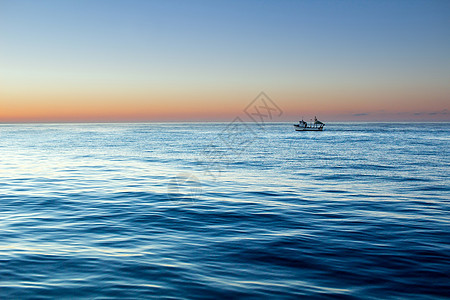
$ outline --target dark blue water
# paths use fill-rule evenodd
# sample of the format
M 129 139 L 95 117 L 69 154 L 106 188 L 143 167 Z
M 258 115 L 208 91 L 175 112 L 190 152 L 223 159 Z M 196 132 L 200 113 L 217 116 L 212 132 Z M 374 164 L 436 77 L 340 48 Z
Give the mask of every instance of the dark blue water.
M 128 299 L 160 297 L 173 299 L 196 298 L 341 298 L 433 299 L 449 297 L 450 267 L 450 123 L 418 124 L 408 123 L 386 124 L 327 124 L 324 132 L 295 132 L 291 124 L 231 126 L 220 124 L 96 124 L 0 125 L 0 299 L 124 298 Z

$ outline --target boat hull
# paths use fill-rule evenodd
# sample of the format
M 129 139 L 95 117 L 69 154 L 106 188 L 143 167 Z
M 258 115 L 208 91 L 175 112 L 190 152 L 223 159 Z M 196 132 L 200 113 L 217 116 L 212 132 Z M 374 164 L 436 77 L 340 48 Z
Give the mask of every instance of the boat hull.
M 295 129 L 295 131 L 323 131 L 323 127 L 301 127 L 297 125 L 294 125 Z
M 320 128 L 295 128 L 295 131 L 323 131 L 323 129 L 322 128 L 318 129 Z

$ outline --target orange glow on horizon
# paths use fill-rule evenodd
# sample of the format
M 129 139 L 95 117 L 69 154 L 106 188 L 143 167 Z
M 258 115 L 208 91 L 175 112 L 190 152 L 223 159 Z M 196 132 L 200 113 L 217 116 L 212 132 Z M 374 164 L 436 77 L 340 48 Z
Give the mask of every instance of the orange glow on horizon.
M 221 92 L 218 97 L 211 92 L 203 93 L 198 92 L 146 93 L 123 93 L 103 92 L 51 93 L 35 92 L 33 97 L 28 96 L 30 92 L 16 92 L 0 93 L 0 122 L 91 122 L 176 121 L 228 121 L 242 115 L 245 107 L 254 99 L 255 95 L 248 91 L 237 93 L 228 93 Z M 441 121 L 449 120 L 449 116 L 446 110 L 446 96 L 414 93 L 381 93 L 373 94 L 361 92 L 348 92 L 330 91 L 326 92 L 308 91 L 293 93 L 275 91 L 268 94 L 272 99 L 283 111 L 283 116 L 273 121 L 291 121 L 302 117 L 309 118 L 316 115 L 326 119 L 343 121 L 360 120 L 419 120 L 436 119 Z

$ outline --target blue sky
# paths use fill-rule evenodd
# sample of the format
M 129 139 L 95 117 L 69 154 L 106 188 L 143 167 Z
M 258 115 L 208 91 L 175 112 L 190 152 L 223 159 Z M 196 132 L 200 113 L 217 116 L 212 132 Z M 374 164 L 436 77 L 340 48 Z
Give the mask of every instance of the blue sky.
M 0 5 L 0 81 L 7 87 L 3 99 L 5 108 L 17 113 L 22 105 L 52 105 L 50 99 L 59 99 L 71 107 L 78 101 L 104 101 L 113 94 L 115 108 L 132 103 L 138 109 L 161 109 L 161 101 L 183 108 L 191 102 L 205 109 L 196 115 L 219 114 L 213 106 L 229 101 L 225 115 L 242 106 L 263 89 L 290 111 L 318 111 L 333 116 L 333 108 L 341 114 L 372 114 L 376 112 L 409 113 L 413 119 L 420 113 L 443 111 L 448 108 L 450 88 L 450 1 L 137 1 L 55 1 L 15 1 L 1 0 Z M 328 106 L 311 105 L 308 99 Z M 80 93 L 81 100 L 71 96 Z

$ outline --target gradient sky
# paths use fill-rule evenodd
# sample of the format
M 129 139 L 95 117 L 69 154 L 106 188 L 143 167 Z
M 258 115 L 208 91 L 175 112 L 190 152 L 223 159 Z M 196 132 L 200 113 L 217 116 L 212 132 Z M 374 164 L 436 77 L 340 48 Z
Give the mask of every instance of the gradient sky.
M 405 121 L 412 120 L 450 121 L 450 1 L 287 1 L 234 1 L 66 0 L 0 0 L 0 122 L 59 121 L 138 121 L 230 120 L 242 114 L 243 109 L 262 91 L 266 92 L 285 113 L 278 121 L 295 120 L 302 116 L 309 118 L 315 115 L 326 121 L 341 120 Z

